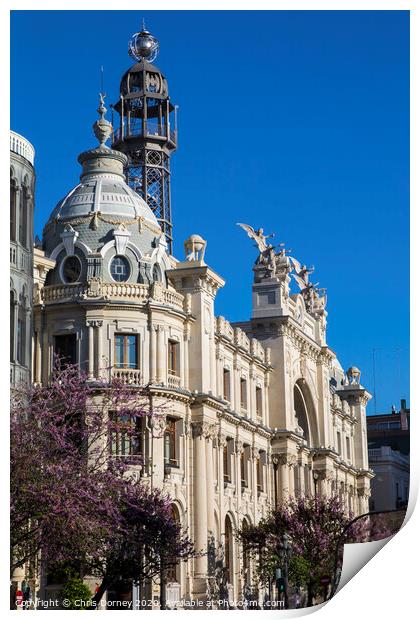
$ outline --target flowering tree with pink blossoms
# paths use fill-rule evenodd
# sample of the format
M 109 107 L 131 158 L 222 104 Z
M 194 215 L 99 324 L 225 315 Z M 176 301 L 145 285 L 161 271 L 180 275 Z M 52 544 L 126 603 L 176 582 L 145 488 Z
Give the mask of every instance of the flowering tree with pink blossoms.
M 328 575 L 333 582 L 336 557 L 336 551 L 338 543 L 361 542 L 383 538 L 392 533 L 385 522 L 378 519 L 363 519 L 350 526 L 343 541 L 342 534 L 353 519 L 353 515 L 348 513 L 338 497 L 291 497 L 280 506 L 272 510 L 267 517 L 254 526 L 248 526 L 238 532 L 238 536 L 245 550 L 254 554 L 257 566 L 258 581 L 265 587 L 272 582 L 276 567 L 284 567 L 284 535 L 287 535 L 290 546 L 289 568 L 288 576 L 293 585 L 301 585 L 306 587 L 308 598 L 308 606 L 313 604 L 314 596 L 322 591 L 321 578 Z M 343 546 L 338 557 L 341 563 Z
M 73 366 L 61 368 L 57 361 L 49 385 L 19 390 L 13 395 L 11 415 L 11 570 L 29 563 L 36 563 L 40 557 L 52 568 L 66 565 L 79 566 L 82 574 L 96 576 L 101 582 L 94 599 L 97 603 L 106 589 L 113 581 L 121 579 L 144 580 L 154 576 L 193 554 L 192 544 L 172 515 L 170 498 L 141 480 L 134 479 L 131 466 L 136 465 L 139 470 L 144 464 L 140 456 L 118 458 L 110 454 L 110 435 L 122 430 L 126 437 L 138 435 L 139 422 L 145 418 L 160 417 L 163 413 L 151 410 L 148 386 L 136 389 L 113 380 L 112 384 L 88 382 L 86 376 Z

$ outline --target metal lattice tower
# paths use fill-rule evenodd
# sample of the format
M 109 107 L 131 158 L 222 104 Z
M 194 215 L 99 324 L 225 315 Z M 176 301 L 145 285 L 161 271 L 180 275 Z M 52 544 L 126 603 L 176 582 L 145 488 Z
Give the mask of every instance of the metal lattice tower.
M 177 146 L 176 106 L 172 104 L 169 98 L 167 81 L 158 68 L 150 63 L 156 58 L 159 47 L 158 41 L 143 27 L 142 31 L 133 35 L 129 43 L 129 55 L 137 61 L 122 77 L 120 85 L 120 99 L 113 107 L 120 116 L 119 129 L 114 133 L 112 148 L 123 152 L 129 157 L 126 172 L 128 184 L 143 197 L 156 216 L 165 234 L 168 245 L 168 251 L 172 254 L 172 220 L 170 194 L 170 156 Z

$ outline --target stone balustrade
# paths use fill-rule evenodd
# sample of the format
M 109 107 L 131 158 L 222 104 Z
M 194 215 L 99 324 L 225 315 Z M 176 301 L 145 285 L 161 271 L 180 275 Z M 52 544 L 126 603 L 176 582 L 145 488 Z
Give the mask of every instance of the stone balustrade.
M 169 289 L 162 288 L 158 300 L 153 297 L 153 290 L 149 285 L 136 283 L 110 283 L 102 282 L 96 279 L 92 279 L 86 284 L 62 284 L 45 286 L 41 291 L 41 299 L 43 303 L 49 303 L 99 298 L 100 299 L 125 299 L 145 303 L 150 300 L 183 310 L 184 296 L 176 292 Z
M 171 375 L 169 373 L 167 383 L 168 387 L 173 388 L 179 388 L 181 385 L 181 379 L 179 376 Z
M 141 370 L 137 369 L 115 368 L 112 371 L 113 378 L 117 380 L 126 385 L 143 385 L 143 379 Z
M 237 347 L 242 349 L 249 353 L 254 357 L 262 361 L 263 363 L 270 364 L 270 352 L 269 348 L 264 348 L 262 344 L 256 338 L 249 339 L 245 332 L 238 327 L 233 327 L 223 316 L 215 317 L 215 331 L 216 335 L 223 336 L 237 346 Z
M 234 330 L 234 341 L 236 345 L 237 346 L 243 349 L 247 352 L 250 352 L 250 341 L 244 331 L 237 327 L 235 327 Z
M 230 323 L 222 316 L 215 317 L 215 332 L 219 335 L 226 337 L 228 340 L 233 341 L 234 339 L 234 330 Z

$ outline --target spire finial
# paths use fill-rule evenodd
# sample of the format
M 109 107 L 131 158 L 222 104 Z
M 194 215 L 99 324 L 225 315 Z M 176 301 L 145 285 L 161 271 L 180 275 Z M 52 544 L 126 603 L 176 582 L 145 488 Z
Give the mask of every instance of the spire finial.
M 142 21 L 142 31 L 144 32 L 146 31 L 145 20 L 143 16 Z
M 107 111 L 107 109 L 104 104 L 104 100 L 106 96 L 106 93 L 100 92 L 99 94 L 100 102 L 97 111 L 100 116 L 101 120 L 105 120 L 105 115 Z
M 99 96 L 100 101 L 97 111 L 101 118 L 95 122 L 93 126 L 94 133 L 96 137 L 100 143 L 100 148 L 104 147 L 108 148 L 105 144 L 109 138 L 113 130 L 111 123 L 105 119 L 105 115 L 107 110 L 104 104 L 104 100 L 106 96 L 106 94 L 100 91 Z
M 153 62 L 157 56 L 159 49 L 159 42 L 150 32 L 146 30 L 144 18 L 143 20 L 142 31 L 133 34 L 129 42 L 129 49 L 128 47 L 129 54 L 134 60 L 139 61 L 146 60 L 149 62 Z

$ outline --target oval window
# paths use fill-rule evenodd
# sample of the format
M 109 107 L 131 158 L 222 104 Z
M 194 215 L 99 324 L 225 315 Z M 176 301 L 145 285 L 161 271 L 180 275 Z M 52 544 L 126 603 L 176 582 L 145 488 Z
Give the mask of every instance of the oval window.
M 117 256 L 112 259 L 110 266 L 110 272 L 113 279 L 118 282 L 123 282 L 127 281 L 130 275 L 130 266 L 128 261 L 125 257 L 121 256 Z
M 82 267 L 80 260 L 77 256 L 73 255 L 74 256 L 68 256 L 64 261 L 62 270 L 63 280 L 67 283 L 73 283 L 77 282 L 80 278 Z

